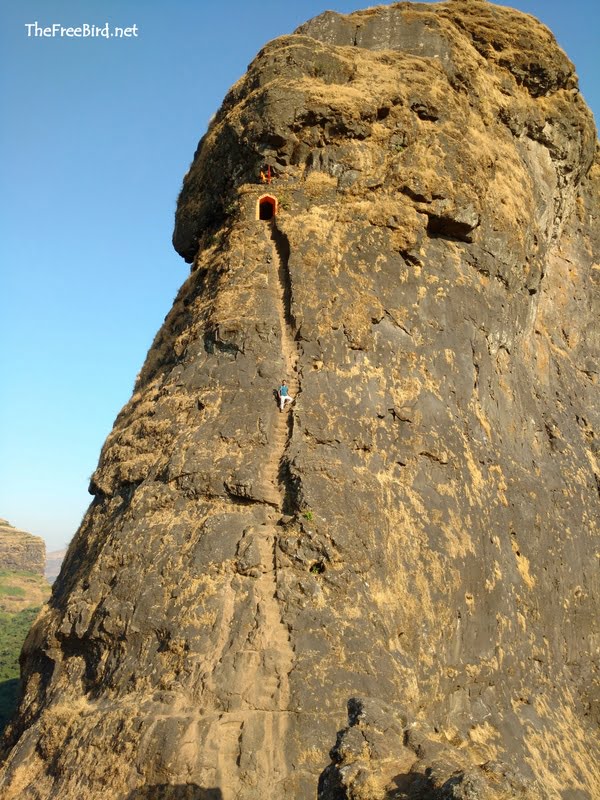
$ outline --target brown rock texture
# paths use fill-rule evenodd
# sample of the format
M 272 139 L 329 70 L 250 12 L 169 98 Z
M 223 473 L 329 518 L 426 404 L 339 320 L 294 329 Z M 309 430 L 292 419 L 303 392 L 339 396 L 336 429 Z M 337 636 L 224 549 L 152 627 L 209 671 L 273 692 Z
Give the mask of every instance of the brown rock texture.
M 454 0 L 436 5 L 401 3 L 344 16 L 327 13 L 265 47 L 228 95 L 199 146 L 180 195 L 173 243 L 193 267 L 104 446 L 90 489 L 95 496 L 54 586 L 52 599 L 27 640 L 22 661 L 25 686 L 19 714 L 5 738 L 2 798 L 169 798 L 371 800 L 443 798 L 589 800 L 600 797 L 598 657 L 598 525 L 600 498 L 598 379 L 600 288 L 599 196 L 600 160 L 593 120 L 578 92 L 575 70 L 548 30 L 526 15 L 479 0 Z M 282 415 L 272 394 L 285 376 L 296 402 Z M 257 205 L 265 193 L 279 201 L 273 221 L 258 220 Z M 256 182 L 263 164 L 270 164 L 276 176 L 270 187 Z
M 46 552 L 44 539 L 26 532 L 16 529 L 6 520 L 0 518 L 0 571 L 21 572 L 29 572 L 39 575 L 44 576 Z

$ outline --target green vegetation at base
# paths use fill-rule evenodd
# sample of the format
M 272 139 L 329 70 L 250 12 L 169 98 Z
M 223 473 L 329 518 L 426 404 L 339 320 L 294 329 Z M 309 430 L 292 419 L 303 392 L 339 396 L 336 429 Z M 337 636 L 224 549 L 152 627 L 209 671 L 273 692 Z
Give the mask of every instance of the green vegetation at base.
M 51 588 L 45 577 L 31 572 L 0 570 L 0 613 L 7 613 L 14 615 L 31 608 L 38 609 L 50 596 Z
M 29 608 L 15 614 L 0 611 L 0 681 L 14 678 L 19 676 L 18 658 L 24 641 L 29 630 L 39 611 L 39 608 Z
M 24 597 L 26 594 L 25 590 L 21 587 L 13 586 L 8 586 L 0 585 L 0 594 L 11 596 L 20 596 Z
M 0 733 L 14 712 L 17 701 L 19 685 L 19 655 L 24 641 L 40 608 L 29 608 L 14 614 L 0 611 Z
M 30 579 L 37 582 L 44 582 L 44 578 L 36 573 L 28 571 L 20 570 L 12 570 L 0 569 L 0 580 L 8 578 L 9 579 L 19 578 L 20 577 Z

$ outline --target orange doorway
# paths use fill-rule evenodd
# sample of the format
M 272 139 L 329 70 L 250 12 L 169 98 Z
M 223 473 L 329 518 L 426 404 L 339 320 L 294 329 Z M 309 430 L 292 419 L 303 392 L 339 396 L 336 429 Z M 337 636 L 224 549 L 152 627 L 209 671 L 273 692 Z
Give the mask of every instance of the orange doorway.
M 260 197 L 258 201 L 257 218 L 261 220 L 270 220 L 277 214 L 277 202 L 276 198 L 269 195 L 265 195 Z

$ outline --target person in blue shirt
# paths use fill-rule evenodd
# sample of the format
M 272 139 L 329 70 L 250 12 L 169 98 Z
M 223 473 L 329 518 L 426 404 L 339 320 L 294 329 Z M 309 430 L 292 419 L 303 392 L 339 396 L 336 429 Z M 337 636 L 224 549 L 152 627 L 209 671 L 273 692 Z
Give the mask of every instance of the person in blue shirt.
M 283 412 L 285 407 L 286 403 L 293 403 L 293 398 L 289 394 L 288 387 L 284 379 L 278 391 L 278 395 L 280 403 L 280 412 Z

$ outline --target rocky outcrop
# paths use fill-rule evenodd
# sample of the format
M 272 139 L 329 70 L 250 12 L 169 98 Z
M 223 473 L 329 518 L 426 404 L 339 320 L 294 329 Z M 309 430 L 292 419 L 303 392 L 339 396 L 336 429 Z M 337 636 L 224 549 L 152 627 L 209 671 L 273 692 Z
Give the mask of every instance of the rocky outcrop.
M 484 800 L 491 797 L 512 798 L 525 798 L 530 796 L 526 781 L 503 763 L 491 760 L 477 764 L 466 761 L 460 747 L 439 736 L 439 732 L 411 718 L 404 710 L 373 699 L 352 698 L 348 703 L 348 726 L 340 731 L 331 753 L 332 763 L 321 775 L 318 794 L 322 800 L 344 798 L 426 798 L 430 800 Z
M 165 796 L 217 797 L 380 800 L 459 797 L 588 800 L 598 796 L 598 514 L 599 196 L 600 164 L 593 121 L 578 92 L 575 71 L 548 31 L 528 16 L 477 0 L 452 0 L 438 5 L 401 3 L 344 17 L 328 13 L 265 47 L 227 97 L 198 148 L 180 197 L 173 243 L 193 267 L 148 355 L 131 400 L 117 418 L 89 487 L 95 498 L 72 544 L 49 604 L 28 638 L 23 657 L 25 687 L 19 715 L 8 731 L 1 784 L 6 798 L 141 798 L 158 786 Z M 280 413 L 272 393 L 286 375 L 296 400 L 289 412 Z M 279 202 L 273 221 L 258 220 L 257 205 L 266 192 Z M 256 183 L 263 163 L 277 176 L 268 188 Z
M 30 572 L 39 575 L 44 575 L 46 553 L 44 540 L 39 537 L 15 528 L 5 520 L 0 519 L 0 570 L 13 572 L 18 571 Z

